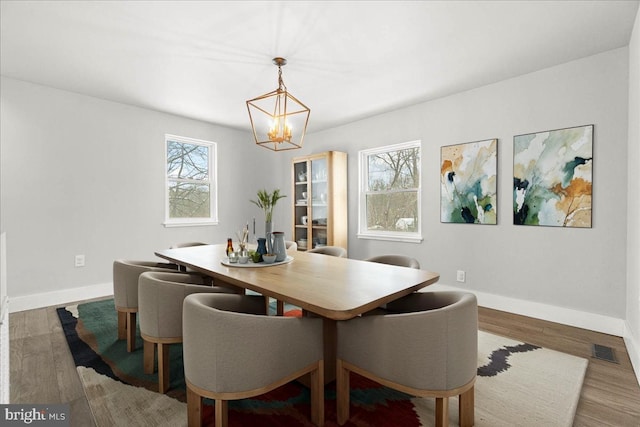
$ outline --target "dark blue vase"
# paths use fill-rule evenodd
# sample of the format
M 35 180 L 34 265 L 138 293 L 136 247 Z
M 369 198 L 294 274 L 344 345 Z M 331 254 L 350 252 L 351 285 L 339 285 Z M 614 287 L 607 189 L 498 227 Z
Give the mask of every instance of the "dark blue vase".
M 258 244 L 256 252 L 260 254 L 260 257 L 259 262 L 263 261 L 262 255 L 266 254 L 267 253 L 266 242 L 266 238 L 258 238 L 257 240 Z

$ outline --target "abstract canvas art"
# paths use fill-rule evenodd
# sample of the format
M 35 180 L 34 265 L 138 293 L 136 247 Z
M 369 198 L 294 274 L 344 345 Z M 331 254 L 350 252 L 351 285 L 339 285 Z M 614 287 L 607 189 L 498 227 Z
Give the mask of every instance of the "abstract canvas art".
M 592 223 L 592 173 L 593 125 L 582 126 L 523 135 L 514 137 L 514 148 L 513 211 L 514 225 L 529 225 L 590 228 Z
M 441 147 L 441 222 L 448 223 L 497 224 L 497 139 L 488 140 Z

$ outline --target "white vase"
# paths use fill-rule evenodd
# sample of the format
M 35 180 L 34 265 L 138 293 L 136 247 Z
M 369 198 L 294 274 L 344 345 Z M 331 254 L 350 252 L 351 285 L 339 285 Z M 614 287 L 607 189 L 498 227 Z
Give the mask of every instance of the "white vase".
M 268 221 L 265 221 L 265 235 L 267 247 L 267 253 L 271 254 L 273 253 L 272 234 L 272 222 Z

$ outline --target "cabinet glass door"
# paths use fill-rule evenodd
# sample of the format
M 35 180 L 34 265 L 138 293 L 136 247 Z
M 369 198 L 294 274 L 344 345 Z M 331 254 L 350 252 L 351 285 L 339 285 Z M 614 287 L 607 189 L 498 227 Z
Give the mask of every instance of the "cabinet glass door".
M 308 241 L 308 227 L 311 220 L 309 213 L 310 187 L 309 167 L 307 161 L 294 163 L 294 178 L 295 182 L 294 189 L 295 204 L 294 217 L 295 225 L 294 230 L 295 230 L 293 238 L 298 245 L 298 249 L 305 250 L 310 248 Z
M 311 160 L 310 174 L 309 178 L 311 191 L 311 241 L 309 242 L 310 248 L 321 246 L 325 246 L 327 242 L 328 201 L 328 170 L 327 157 Z

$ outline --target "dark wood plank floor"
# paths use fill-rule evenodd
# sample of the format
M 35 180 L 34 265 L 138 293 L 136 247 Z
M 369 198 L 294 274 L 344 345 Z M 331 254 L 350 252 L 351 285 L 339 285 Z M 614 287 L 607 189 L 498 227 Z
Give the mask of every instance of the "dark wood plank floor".
M 489 332 L 590 359 L 575 419 L 574 426 L 619 426 L 640 427 L 640 390 L 627 353 L 622 338 L 484 308 L 479 309 L 480 329 Z M 71 403 L 71 426 L 94 426 L 86 399 L 54 307 L 39 309 L 10 314 L 11 364 L 11 403 Z M 592 358 L 591 343 L 605 345 L 613 348 L 619 364 L 612 363 Z

